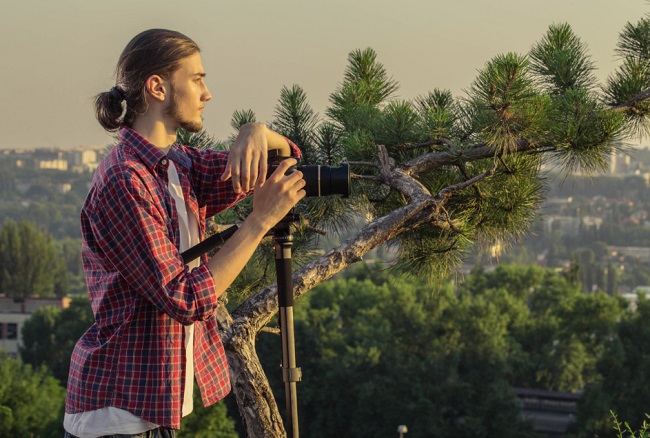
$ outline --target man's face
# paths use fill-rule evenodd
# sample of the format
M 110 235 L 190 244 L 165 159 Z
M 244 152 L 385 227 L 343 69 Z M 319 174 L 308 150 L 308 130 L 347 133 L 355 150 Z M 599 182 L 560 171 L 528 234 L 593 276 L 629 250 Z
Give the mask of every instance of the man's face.
M 205 73 L 201 60 L 200 53 L 197 53 L 182 60 L 179 68 L 174 72 L 170 81 L 171 97 L 169 104 L 166 109 L 166 114 L 178 128 L 182 128 L 190 132 L 199 132 L 203 127 L 202 112 L 206 102 L 212 98 L 212 97 L 204 81 Z

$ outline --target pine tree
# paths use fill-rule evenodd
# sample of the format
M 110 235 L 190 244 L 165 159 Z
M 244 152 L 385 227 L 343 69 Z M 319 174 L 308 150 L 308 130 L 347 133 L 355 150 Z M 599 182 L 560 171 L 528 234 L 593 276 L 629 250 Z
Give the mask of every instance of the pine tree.
M 352 170 L 352 195 L 348 198 L 310 198 L 296 208 L 310 223 L 301 225 L 294 235 L 309 250 L 320 235 L 315 230 L 349 238 L 325 254 L 299 259 L 293 278 L 295 299 L 354 263 L 379 246 L 390 246 L 397 254 L 394 268 L 423 278 L 440 279 L 456 272 L 465 256 L 496 246 L 511 246 L 529 233 L 543 199 L 546 185 L 544 166 L 551 164 L 566 174 L 577 169 L 591 174 L 606 169 L 611 152 L 620 148 L 625 139 L 647 133 L 650 90 L 650 22 L 645 18 L 634 24 L 628 24 L 621 34 L 617 51 L 622 63 L 602 86 L 596 83 L 593 64 L 586 46 L 567 24 L 553 25 L 527 55 L 511 53 L 499 55 L 488 61 L 462 97 L 454 97 L 449 91 L 436 89 L 410 101 L 394 99 L 399 83 L 391 78 L 372 49 L 351 51 L 342 82 L 330 96 L 330 105 L 321 119 L 309 106 L 304 91 L 297 85 L 282 90 L 272 127 L 303 145 L 307 162 L 335 165 L 347 160 Z M 265 328 L 278 310 L 276 286 L 254 282 L 237 296 L 237 306 L 221 307 L 219 317 L 233 380 L 234 392 L 249 436 L 285 436 L 277 406 L 255 351 L 255 337 Z M 265 257 L 272 257 L 266 244 L 241 277 L 251 280 L 262 271 L 268 276 L 268 264 L 258 262 Z M 239 111 L 233 118 L 233 127 L 256 119 L 253 111 Z M 357 229 L 349 228 L 361 219 L 366 221 Z

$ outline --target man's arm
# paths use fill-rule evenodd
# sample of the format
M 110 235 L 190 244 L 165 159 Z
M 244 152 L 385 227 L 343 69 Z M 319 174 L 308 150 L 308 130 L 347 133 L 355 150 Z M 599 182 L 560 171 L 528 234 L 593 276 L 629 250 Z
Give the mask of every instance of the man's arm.
M 221 177 L 222 182 L 232 177 L 233 187 L 236 193 L 247 192 L 253 188 L 256 183 L 264 184 L 268 167 L 268 150 L 279 149 L 282 156 L 291 156 L 291 148 L 285 137 L 267 128 L 265 124 L 253 123 L 247 123 L 241 127 L 238 135 L 231 148 L 225 171 Z
M 298 171 L 285 175 L 289 167 L 296 164 L 296 160 L 292 159 L 282 160 L 276 170 L 263 185 L 259 180 L 255 187 L 253 201 L 253 210 L 235 233 L 208 262 L 208 267 L 213 275 L 217 297 L 221 295 L 232 283 L 248 261 L 266 233 L 288 214 L 291 208 L 306 195 L 304 188 L 305 184 L 302 173 Z
M 121 169 L 109 176 L 110 182 L 102 191 L 94 192 L 94 200 L 82 212 L 82 223 L 86 223 L 92 233 L 92 239 L 87 248 L 87 261 L 96 263 L 92 272 L 97 274 L 89 282 L 89 288 L 98 287 L 94 283 L 103 283 L 114 278 L 115 284 L 110 289 L 114 292 L 123 281 L 159 309 L 182 324 L 188 324 L 198 320 L 203 320 L 214 314 L 218 305 L 217 299 L 230 285 L 248 261 L 266 233 L 282 219 L 297 202 L 305 196 L 303 174 L 298 171 L 285 175 L 286 170 L 297 162 L 293 159 L 287 159 L 282 162 L 264 185 L 257 184 L 253 200 L 253 209 L 240 228 L 210 260 L 207 264 L 192 270 L 185 266 L 176 247 L 169 236 L 167 218 L 164 213 L 164 205 L 154 202 L 148 187 L 140 178 Z M 107 269 L 114 270 L 120 276 L 102 275 L 106 271 L 99 270 L 100 262 L 105 263 Z M 121 291 L 119 295 L 121 300 L 132 299 Z

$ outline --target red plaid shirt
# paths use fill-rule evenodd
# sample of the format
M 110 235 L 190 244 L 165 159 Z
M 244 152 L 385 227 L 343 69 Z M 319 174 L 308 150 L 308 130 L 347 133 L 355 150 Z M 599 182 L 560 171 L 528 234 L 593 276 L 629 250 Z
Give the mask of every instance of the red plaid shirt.
M 82 256 L 95 322 L 76 344 L 72 355 L 67 391 L 66 412 L 72 414 L 111 406 L 124 409 L 143 419 L 165 427 L 179 428 L 185 380 L 184 325 L 195 323 L 194 353 L 195 373 L 204 405 L 208 406 L 223 398 L 230 390 L 228 368 L 215 314 L 218 305 L 211 273 L 205 264 L 207 257 L 203 256 L 202 265 L 191 271 L 184 265 L 179 253 L 180 239 L 177 211 L 168 189 L 167 169 L 170 158 L 176 163 L 184 196 L 190 212 L 198 218 L 200 236 L 205 232 L 205 219 L 239 202 L 244 196 L 233 193 L 231 181 L 219 181 L 227 159 L 227 152 L 210 150 L 203 151 L 174 144 L 166 155 L 134 131 L 124 127 L 120 132 L 120 140 L 99 166 L 81 213 L 82 237 Z

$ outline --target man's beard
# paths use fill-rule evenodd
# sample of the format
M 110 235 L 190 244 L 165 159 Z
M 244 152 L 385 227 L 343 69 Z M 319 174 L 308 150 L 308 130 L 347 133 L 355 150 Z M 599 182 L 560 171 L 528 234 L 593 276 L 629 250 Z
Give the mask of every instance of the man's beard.
M 183 120 L 180 114 L 178 101 L 176 95 L 176 93 L 172 85 L 171 90 L 171 100 L 169 105 L 166 110 L 166 114 L 177 122 L 181 129 L 183 129 L 189 132 L 194 133 L 201 131 L 203 128 L 203 124 L 202 120 L 198 122 L 193 121 L 189 120 Z

